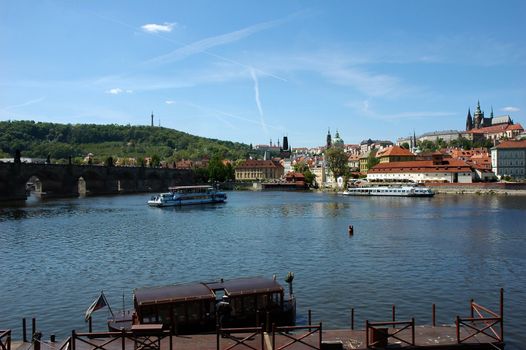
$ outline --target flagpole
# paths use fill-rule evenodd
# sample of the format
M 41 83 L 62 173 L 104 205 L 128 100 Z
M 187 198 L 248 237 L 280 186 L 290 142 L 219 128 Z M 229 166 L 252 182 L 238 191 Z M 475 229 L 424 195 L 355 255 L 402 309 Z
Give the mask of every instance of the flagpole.
M 110 305 L 107 300 L 105 294 L 104 296 L 103 290 L 101 290 L 101 294 L 104 299 L 105 302 L 108 307 L 109 310 L 113 318 L 114 320 L 115 318 L 115 316 L 110 306 Z

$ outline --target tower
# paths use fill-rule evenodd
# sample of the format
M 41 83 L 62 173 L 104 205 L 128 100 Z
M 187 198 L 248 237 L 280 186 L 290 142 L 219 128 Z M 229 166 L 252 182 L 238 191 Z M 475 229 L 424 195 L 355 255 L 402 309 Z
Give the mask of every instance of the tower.
M 470 112 L 470 108 L 468 108 L 468 112 L 466 122 L 466 131 L 469 131 L 473 129 L 473 120 Z
M 332 144 L 332 138 L 330 133 L 330 129 L 329 127 L 328 132 L 326 139 L 326 148 L 330 148 Z
M 155 126 L 154 125 L 154 115 L 152 110 L 151 117 L 151 127 Z
M 287 135 L 286 137 L 285 135 L 283 138 L 283 150 L 287 151 L 288 149 L 289 151 L 288 139 Z
M 477 129 L 483 127 L 484 118 L 484 114 L 481 110 L 480 107 L 480 103 L 478 100 L 476 110 L 474 114 L 474 127 Z

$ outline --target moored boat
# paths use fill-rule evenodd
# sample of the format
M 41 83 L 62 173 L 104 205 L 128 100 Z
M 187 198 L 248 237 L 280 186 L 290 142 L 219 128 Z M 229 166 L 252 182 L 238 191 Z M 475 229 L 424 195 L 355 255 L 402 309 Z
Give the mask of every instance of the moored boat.
M 406 197 L 430 197 L 434 196 L 434 192 L 430 188 L 426 187 L 416 186 L 372 186 L 370 187 L 355 187 L 349 188 L 341 194 L 345 195 L 352 196 L 383 196 Z
M 159 194 L 154 196 L 148 201 L 148 205 L 155 207 L 182 206 L 187 205 L 202 204 L 221 203 L 227 201 L 227 195 L 223 192 L 218 191 L 211 186 L 205 185 L 199 186 L 184 186 L 170 187 L 168 192 Z
M 134 290 L 134 310 L 127 314 L 123 313 L 124 317 L 116 317 L 108 321 L 109 330 L 118 330 L 138 324 L 162 324 L 164 329 L 169 329 L 176 334 L 187 334 L 207 332 L 215 330 L 218 322 L 218 304 L 227 297 L 231 308 L 227 327 L 254 327 L 259 318 L 260 323 L 270 322 L 279 325 L 295 325 L 296 307 L 295 298 L 292 292 L 292 278 L 287 282 L 290 284 L 289 295 L 285 297 L 285 289 L 274 279 L 259 277 L 251 277 L 210 282 L 186 283 L 160 287 L 147 287 Z

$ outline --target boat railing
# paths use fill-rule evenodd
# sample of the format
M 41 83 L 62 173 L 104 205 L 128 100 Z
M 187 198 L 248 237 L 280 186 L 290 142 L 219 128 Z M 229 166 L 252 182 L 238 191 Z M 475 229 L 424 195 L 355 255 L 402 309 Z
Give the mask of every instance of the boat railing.
M 231 342 L 233 341 L 234 343 L 223 350 L 229 350 L 235 348 L 239 346 L 255 350 L 265 349 L 264 342 L 264 330 L 263 326 L 258 327 L 228 328 L 223 328 L 217 325 L 216 330 L 216 350 L 224 349 L 221 346 L 221 339 L 227 339 Z M 257 342 L 253 341 L 259 336 L 259 346 L 261 347 L 256 347 Z
M 279 327 L 273 324 L 272 329 L 272 349 L 277 350 L 282 350 L 292 346 L 297 343 L 305 345 L 312 349 L 316 349 L 320 350 L 322 347 L 322 321 L 318 325 L 296 326 L 283 326 Z M 307 343 L 306 338 L 315 336 L 318 335 L 318 339 L 317 344 Z M 286 342 L 282 345 L 276 347 L 276 340 L 277 336 L 284 337 Z M 307 331 L 304 333 L 299 331 Z
M 375 347 L 386 347 L 389 342 L 389 338 L 393 338 L 399 342 L 411 346 L 415 346 L 415 321 L 413 317 L 410 321 L 399 321 L 377 322 L 370 322 L 366 319 L 366 332 L 365 336 L 366 340 L 366 348 Z M 410 341 L 404 337 L 400 333 L 411 330 Z M 392 330 L 390 334 L 388 326 L 390 326 Z M 398 326 L 402 326 L 401 328 L 397 328 Z
M 170 331 L 166 330 L 146 329 L 142 330 L 128 330 L 123 329 L 120 331 L 112 332 L 79 333 L 72 331 L 69 350 L 76 350 L 78 344 L 80 349 L 86 349 L 86 345 L 89 349 L 104 350 L 126 350 L 126 344 L 130 342 L 134 343 L 134 349 L 139 350 L 161 350 L 161 340 L 168 338 L 168 345 L 166 348 L 163 344 L 163 349 L 169 350 L 173 350 L 173 343 Z
M 472 299 L 470 303 L 470 307 L 471 317 L 467 318 L 456 317 L 456 327 L 457 343 L 463 343 L 472 338 L 478 335 L 484 335 L 498 342 L 504 342 L 503 311 L 503 290 L 501 287 L 500 294 L 500 310 L 499 314 L 477 303 Z M 461 328 L 464 328 L 468 334 L 463 337 L 461 335 Z
M 3 350 L 11 350 L 11 330 L 9 329 L 7 330 L 0 330 L 0 349 Z

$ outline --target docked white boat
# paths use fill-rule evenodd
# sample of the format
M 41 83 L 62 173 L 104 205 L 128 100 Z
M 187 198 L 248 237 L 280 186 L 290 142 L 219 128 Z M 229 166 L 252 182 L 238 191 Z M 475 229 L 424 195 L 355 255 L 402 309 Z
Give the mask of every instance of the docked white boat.
M 384 186 L 386 187 L 379 186 L 374 187 L 361 187 L 349 188 L 341 194 L 352 196 L 384 196 L 407 197 L 430 197 L 434 196 L 434 192 L 430 188 L 426 187 L 414 186 Z
M 148 202 L 148 205 L 155 207 L 179 206 L 201 204 L 221 203 L 226 201 L 227 195 L 223 192 L 218 191 L 211 186 L 206 185 L 202 186 L 184 186 L 170 187 L 168 192 L 153 196 Z

